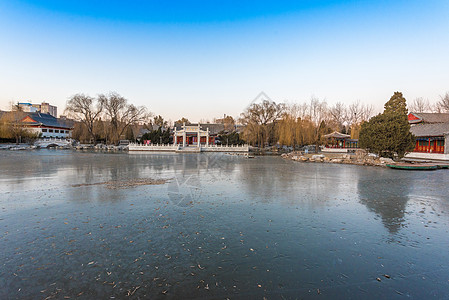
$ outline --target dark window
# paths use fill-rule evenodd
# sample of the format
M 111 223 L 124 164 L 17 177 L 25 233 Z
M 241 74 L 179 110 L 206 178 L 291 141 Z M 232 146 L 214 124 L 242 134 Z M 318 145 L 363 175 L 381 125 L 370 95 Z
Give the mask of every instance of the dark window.
M 42 132 L 47 132 L 47 129 L 42 129 Z
M 49 132 L 52 133 L 53 131 L 53 129 L 49 129 Z

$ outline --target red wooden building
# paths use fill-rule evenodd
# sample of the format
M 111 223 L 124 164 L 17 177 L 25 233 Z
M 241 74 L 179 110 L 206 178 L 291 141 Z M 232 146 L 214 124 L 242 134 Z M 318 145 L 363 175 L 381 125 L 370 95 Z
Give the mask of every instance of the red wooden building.
M 446 146 L 448 142 L 449 134 L 449 113 L 410 113 L 408 116 L 409 123 L 411 124 L 411 131 L 416 138 L 416 142 L 414 152 L 433 153 L 449 153 Z
M 322 150 L 324 152 L 346 152 L 354 150 L 358 148 L 358 140 L 356 139 L 352 139 L 351 140 L 350 135 L 340 133 L 336 131 L 333 132 L 329 134 L 323 136 L 326 140 L 326 144 Z

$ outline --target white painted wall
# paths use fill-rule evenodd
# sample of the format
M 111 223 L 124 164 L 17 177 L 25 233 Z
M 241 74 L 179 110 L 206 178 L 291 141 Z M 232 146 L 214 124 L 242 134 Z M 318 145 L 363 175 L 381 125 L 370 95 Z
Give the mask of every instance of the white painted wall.
M 40 133 L 42 133 L 42 138 L 48 137 L 55 138 L 70 138 L 71 136 L 71 130 L 65 130 L 67 129 L 61 130 L 63 129 L 56 129 L 43 127 L 41 128 L 31 128 L 32 131 L 39 134 Z M 46 131 L 46 132 L 43 131 L 47 130 Z

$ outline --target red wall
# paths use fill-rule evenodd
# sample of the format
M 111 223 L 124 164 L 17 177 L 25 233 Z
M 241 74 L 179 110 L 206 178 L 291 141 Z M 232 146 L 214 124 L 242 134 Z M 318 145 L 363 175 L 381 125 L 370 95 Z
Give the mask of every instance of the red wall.
M 415 120 L 419 120 L 420 119 L 411 113 L 409 113 L 408 116 L 408 120 L 411 121 Z

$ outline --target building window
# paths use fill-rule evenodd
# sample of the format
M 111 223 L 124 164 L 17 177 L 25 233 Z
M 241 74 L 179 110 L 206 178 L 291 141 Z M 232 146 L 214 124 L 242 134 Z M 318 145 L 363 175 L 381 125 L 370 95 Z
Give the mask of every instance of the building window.
M 53 129 L 49 129 L 49 132 L 52 133 L 53 133 Z
M 55 130 L 55 133 L 59 133 L 59 130 Z
M 47 129 L 42 129 L 42 132 L 47 132 Z

